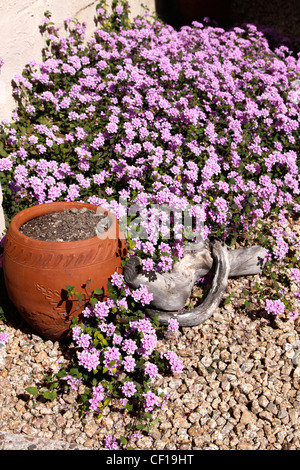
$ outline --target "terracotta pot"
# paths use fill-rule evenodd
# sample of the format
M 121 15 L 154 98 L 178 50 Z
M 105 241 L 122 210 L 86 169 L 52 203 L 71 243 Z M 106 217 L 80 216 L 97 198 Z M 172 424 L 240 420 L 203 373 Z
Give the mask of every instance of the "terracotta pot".
M 55 202 L 35 206 L 24 210 L 17 214 L 11 222 L 7 232 L 4 249 L 3 264 L 4 278 L 8 295 L 26 322 L 38 333 L 48 339 L 62 341 L 70 338 L 70 324 L 74 315 L 81 320 L 83 305 L 79 306 L 79 302 L 76 296 L 67 297 L 66 285 L 74 286 L 76 292 L 81 292 L 84 300 L 88 298 L 88 291 L 98 288 L 103 289 L 104 293 L 103 299 L 108 297 L 107 283 L 111 275 L 117 270 L 121 272 L 121 260 L 126 254 L 126 241 L 123 234 L 119 232 L 119 224 L 114 215 L 94 205 L 74 202 Z M 95 211 L 100 210 L 108 215 L 112 223 L 108 231 L 95 237 L 79 241 L 63 242 L 49 242 L 27 237 L 19 231 L 20 227 L 29 220 L 47 213 L 60 211 L 73 207 L 77 208 L 86 207 Z

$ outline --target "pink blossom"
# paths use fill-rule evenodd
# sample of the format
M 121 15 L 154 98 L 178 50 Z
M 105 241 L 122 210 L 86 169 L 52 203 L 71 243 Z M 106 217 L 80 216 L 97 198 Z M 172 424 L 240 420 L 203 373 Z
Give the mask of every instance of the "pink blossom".
M 291 268 L 290 271 L 291 276 L 294 282 L 296 283 L 300 282 L 300 269 L 298 268 Z
M 9 340 L 9 334 L 7 333 L 0 332 L 0 344 L 5 345 Z
M 151 363 L 148 363 L 145 367 L 145 373 L 147 376 L 148 374 L 150 378 L 154 378 L 156 377 L 158 373 L 158 369 L 156 365 Z
M 117 441 L 115 437 L 108 435 L 104 440 L 105 448 L 111 450 L 118 450 L 119 448 Z
M 174 318 L 172 319 L 170 319 L 168 323 L 168 330 L 169 328 L 172 332 L 176 332 L 178 330 L 179 326 L 179 325 L 178 321 Z
M 122 388 L 122 391 L 125 396 L 125 397 L 129 398 L 133 396 L 136 392 L 137 391 L 136 387 L 133 382 L 128 381 L 126 382 L 125 382 Z
M 135 367 L 136 367 L 136 363 L 135 359 L 131 356 L 125 356 L 122 363 L 123 366 L 125 371 L 127 372 L 131 372 L 134 371 Z
M 266 299 L 265 304 L 265 308 L 267 312 L 275 315 L 279 315 L 283 313 L 285 309 L 285 307 L 284 303 L 280 300 L 279 299 L 277 300 Z
M 168 351 L 167 353 L 164 353 L 164 356 L 168 361 L 173 372 L 174 373 L 181 373 L 183 369 L 183 364 L 181 360 L 178 357 L 176 353 L 172 351 Z
M 144 400 L 144 408 L 146 412 L 153 411 L 155 408 L 160 406 L 160 402 L 158 397 L 151 391 L 149 391 L 143 394 Z

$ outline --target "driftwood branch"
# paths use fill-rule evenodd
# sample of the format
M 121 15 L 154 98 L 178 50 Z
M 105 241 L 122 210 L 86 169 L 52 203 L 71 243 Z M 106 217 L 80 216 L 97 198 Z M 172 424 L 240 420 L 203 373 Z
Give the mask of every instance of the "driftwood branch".
M 181 326 L 195 326 L 202 323 L 211 316 L 220 303 L 226 289 L 228 277 L 232 277 L 259 274 L 263 269 L 266 250 L 259 246 L 230 250 L 218 240 L 211 243 L 202 241 L 196 244 L 190 244 L 186 246 L 184 254 L 181 260 L 175 263 L 172 272 L 168 273 L 148 272 L 143 271 L 141 260 L 136 256 L 130 258 L 126 264 L 124 274 L 125 282 L 134 288 L 144 284 L 153 295 L 153 300 L 146 312 L 152 318 L 157 317 L 160 324 L 167 324 L 171 318 L 176 318 Z M 204 276 L 211 270 L 215 271 L 210 291 L 202 304 L 194 309 L 182 311 L 187 300 L 197 279 Z

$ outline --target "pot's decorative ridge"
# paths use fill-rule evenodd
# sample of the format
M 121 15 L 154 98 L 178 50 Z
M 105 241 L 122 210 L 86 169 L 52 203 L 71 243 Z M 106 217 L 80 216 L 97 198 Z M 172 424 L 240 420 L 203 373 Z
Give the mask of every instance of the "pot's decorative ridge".
M 38 248 L 30 249 L 30 245 L 24 245 L 8 238 L 5 246 L 6 256 L 18 264 L 24 264 L 44 269 L 63 268 L 67 268 L 71 269 L 75 268 L 79 268 L 88 264 L 92 265 L 96 263 L 101 259 L 103 261 L 108 261 L 115 257 L 116 248 L 114 243 L 107 243 L 105 251 L 102 245 L 97 244 L 88 250 L 78 254 L 73 253 L 69 254 L 64 250 L 60 251 L 59 247 L 51 253 L 45 253 L 44 250 Z M 59 242 L 54 242 L 58 244 Z
M 40 291 L 48 302 L 52 306 L 53 310 L 57 312 L 64 317 L 66 317 L 70 314 L 68 314 L 66 305 L 67 299 L 63 299 L 60 291 L 48 289 L 38 283 L 35 284 L 36 289 Z M 70 303 L 75 301 L 77 304 L 78 300 L 79 299 L 74 299 L 74 297 L 70 297 Z M 83 301 L 87 300 L 86 296 L 85 298 L 84 296 Z

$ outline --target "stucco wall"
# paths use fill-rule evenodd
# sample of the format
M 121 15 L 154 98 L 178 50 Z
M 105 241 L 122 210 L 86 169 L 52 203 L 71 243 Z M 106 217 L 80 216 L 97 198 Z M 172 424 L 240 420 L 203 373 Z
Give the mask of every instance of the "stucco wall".
M 41 61 L 41 52 L 44 45 L 44 40 L 39 31 L 39 26 L 46 10 L 52 12 L 52 21 L 63 30 L 63 21 L 68 17 L 76 18 L 87 23 L 87 35 L 95 29 L 94 18 L 98 0 L 0 0 L 0 56 L 3 60 L 4 64 L 0 70 L 0 119 L 10 119 L 12 111 L 15 107 L 15 103 L 12 97 L 11 81 L 15 73 L 21 73 L 25 65 L 31 60 Z M 128 0 L 131 7 L 131 16 L 135 16 L 142 13 L 142 4 L 146 5 L 151 12 L 155 11 L 155 0 Z

